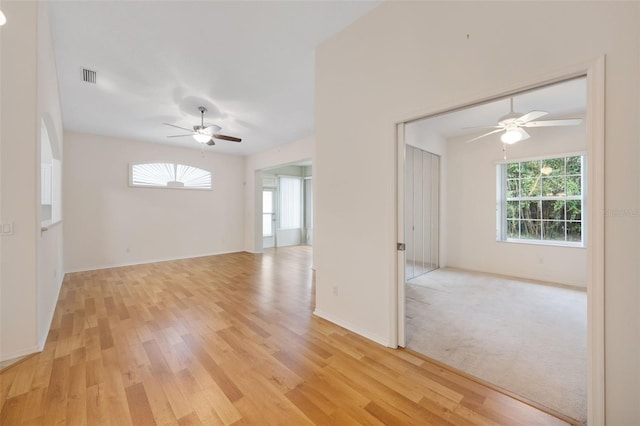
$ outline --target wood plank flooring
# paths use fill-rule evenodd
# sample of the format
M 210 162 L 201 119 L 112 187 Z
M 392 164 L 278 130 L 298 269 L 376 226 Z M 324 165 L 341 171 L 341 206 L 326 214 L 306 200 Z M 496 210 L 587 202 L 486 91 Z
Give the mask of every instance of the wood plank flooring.
M 44 351 L 0 372 L 0 422 L 3 426 L 52 424 L 85 425 L 344 425 L 384 425 L 406 424 L 429 425 L 565 425 L 561 420 L 406 351 L 386 348 L 312 315 L 314 295 L 310 247 L 295 247 L 270 250 L 262 255 L 240 253 L 69 274 L 65 278 Z

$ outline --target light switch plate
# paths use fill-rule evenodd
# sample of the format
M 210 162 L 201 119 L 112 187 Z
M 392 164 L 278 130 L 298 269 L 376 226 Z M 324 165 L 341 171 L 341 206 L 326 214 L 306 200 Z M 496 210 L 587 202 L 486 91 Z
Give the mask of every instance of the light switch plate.
M 4 223 L 6 224 L 2 224 L 0 230 L 0 235 L 12 235 L 13 233 L 13 223 Z

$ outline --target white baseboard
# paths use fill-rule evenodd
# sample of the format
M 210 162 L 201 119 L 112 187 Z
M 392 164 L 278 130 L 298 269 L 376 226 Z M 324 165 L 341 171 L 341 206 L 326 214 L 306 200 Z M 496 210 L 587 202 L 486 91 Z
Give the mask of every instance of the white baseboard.
M 0 362 L 3 362 L 17 358 L 23 357 L 34 353 L 41 352 L 42 348 L 38 345 L 33 345 L 35 346 L 30 346 L 13 352 L 0 354 Z
M 379 336 L 361 328 L 344 320 L 335 317 L 331 315 L 316 309 L 313 313 L 313 315 L 317 316 L 364 337 L 386 347 L 391 347 L 389 339 L 385 337 Z
M 190 255 L 186 256 L 166 258 L 148 259 L 129 262 L 118 262 L 111 264 L 78 267 L 65 270 L 65 273 L 69 273 L 82 272 L 106 269 L 122 267 L 139 265 L 162 262 L 172 261 L 219 255 L 244 252 L 246 250 L 231 250 L 229 251 L 224 251 L 201 254 Z

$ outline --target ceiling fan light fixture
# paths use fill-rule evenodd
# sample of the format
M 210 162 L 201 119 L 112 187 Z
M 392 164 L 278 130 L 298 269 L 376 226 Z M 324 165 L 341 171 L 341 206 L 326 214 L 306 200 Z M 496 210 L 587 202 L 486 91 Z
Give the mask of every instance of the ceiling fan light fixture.
M 507 129 L 504 134 L 501 135 L 501 141 L 506 144 L 513 144 L 523 139 L 523 135 L 520 131 L 519 127 L 514 129 Z
M 7 21 L 6 17 L 2 11 L 0 9 L 0 26 L 3 26 Z
M 193 135 L 193 137 L 197 142 L 202 143 L 206 143 L 210 141 L 211 140 L 211 136 L 206 134 L 201 133 L 197 133 Z

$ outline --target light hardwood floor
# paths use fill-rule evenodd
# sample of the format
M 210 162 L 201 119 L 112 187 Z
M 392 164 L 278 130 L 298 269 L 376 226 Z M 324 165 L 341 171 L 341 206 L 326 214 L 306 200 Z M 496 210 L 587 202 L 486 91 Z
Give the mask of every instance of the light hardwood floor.
M 388 349 L 312 315 L 314 295 L 310 247 L 293 247 L 270 250 L 262 255 L 240 253 L 70 274 L 65 277 L 52 325 L 44 351 L 2 371 L 0 375 L 1 406 L 0 423 L 4 426 L 27 424 L 110 425 L 208 425 L 323 424 L 516 425 L 564 424 L 561 420 L 453 372 L 408 351 Z

